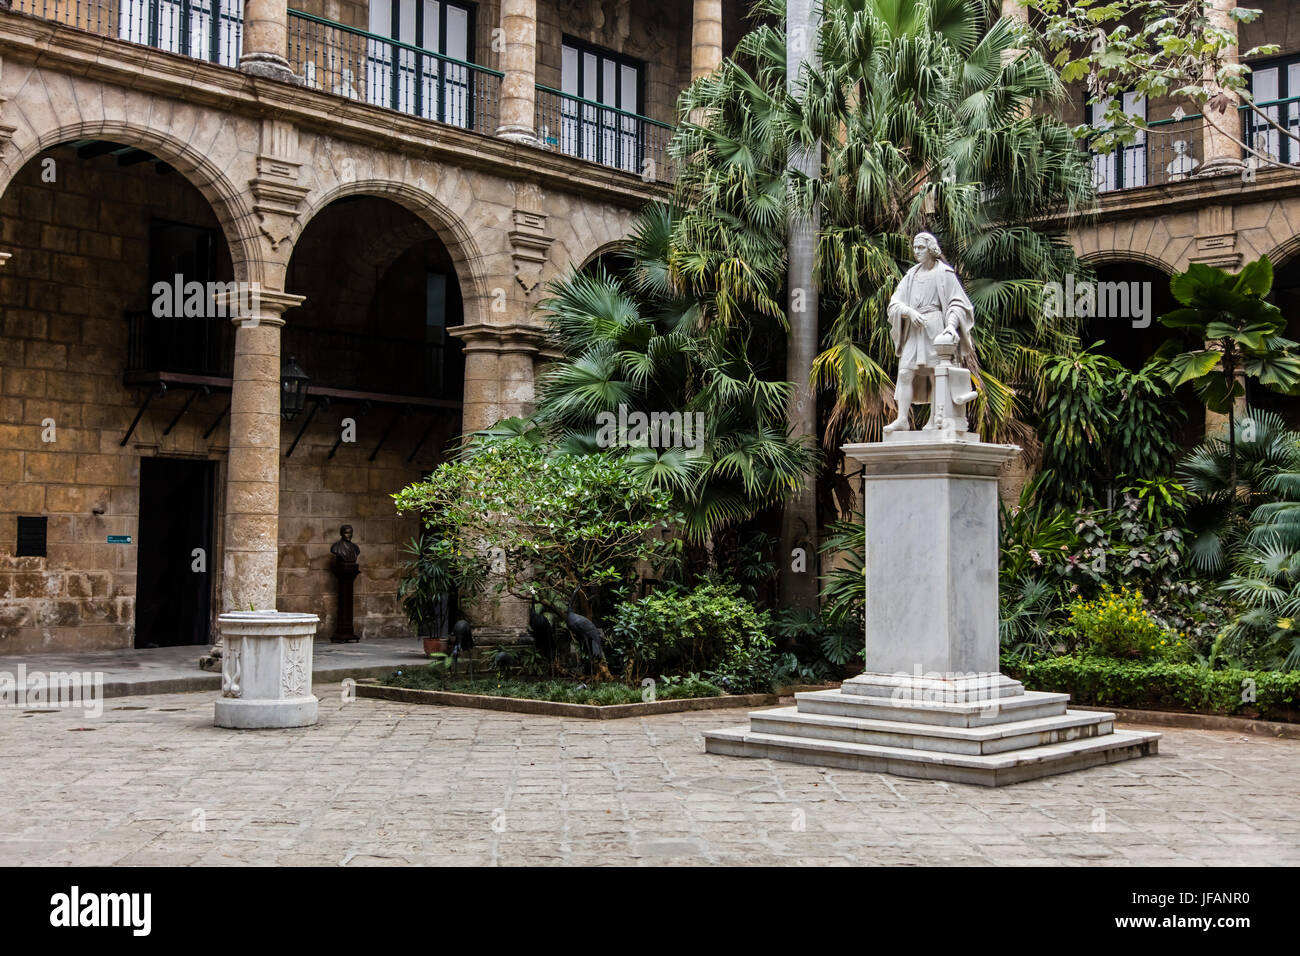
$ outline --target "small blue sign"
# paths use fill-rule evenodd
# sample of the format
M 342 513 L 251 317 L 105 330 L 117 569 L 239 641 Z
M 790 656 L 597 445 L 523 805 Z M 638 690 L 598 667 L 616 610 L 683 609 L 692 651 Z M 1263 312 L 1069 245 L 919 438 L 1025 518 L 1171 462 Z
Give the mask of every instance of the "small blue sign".
M 107 543 L 114 544 L 132 544 L 132 539 L 130 535 L 107 535 Z

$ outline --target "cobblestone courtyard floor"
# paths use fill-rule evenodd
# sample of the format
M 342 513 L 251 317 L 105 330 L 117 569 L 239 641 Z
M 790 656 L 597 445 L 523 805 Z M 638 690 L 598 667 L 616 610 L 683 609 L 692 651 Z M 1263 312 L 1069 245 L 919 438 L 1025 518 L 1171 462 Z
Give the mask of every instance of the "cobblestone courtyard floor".
M 1146 864 L 1295 865 L 1300 862 L 1300 742 L 1208 731 L 1164 730 L 1160 756 L 995 790 L 704 754 L 700 732 L 745 722 L 743 710 L 601 722 L 417 706 L 372 700 L 341 701 L 339 685 L 317 686 L 322 705 L 319 726 L 291 731 L 234 732 L 213 728 L 210 692 L 109 699 L 99 720 L 74 712 L 0 711 L 0 864 L 342 864 L 1024 864 L 1041 865 Z

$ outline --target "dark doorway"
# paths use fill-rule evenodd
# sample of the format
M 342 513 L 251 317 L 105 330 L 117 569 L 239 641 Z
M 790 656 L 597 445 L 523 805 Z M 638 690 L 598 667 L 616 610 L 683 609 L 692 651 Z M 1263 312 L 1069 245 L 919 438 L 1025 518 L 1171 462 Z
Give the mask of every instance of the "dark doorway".
M 208 644 L 211 585 L 214 462 L 163 458 L 142 458 L 139 510 L 135 648 Z

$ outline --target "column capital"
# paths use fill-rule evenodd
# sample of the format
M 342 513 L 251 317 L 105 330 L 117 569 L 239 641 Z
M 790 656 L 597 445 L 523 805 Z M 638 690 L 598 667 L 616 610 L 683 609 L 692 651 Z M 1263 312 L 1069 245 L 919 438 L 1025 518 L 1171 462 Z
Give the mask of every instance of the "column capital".
M 241 283 L 235 288 L 230 288 L 214 296 L 215 303 L 222 307 L 235 327 L 284 326 L 283 312 L 305 302 L 305 296 L 261 289 L 256 283 L 246 285 Z
M 542 328 L 520 324 L 503 325 L 477 324 L 449 327 L 447 331 L 449 335 L 462 341 L 465 352 L 523 353 L 550 357 L 555 354 L 548 346 L 546 330 Z

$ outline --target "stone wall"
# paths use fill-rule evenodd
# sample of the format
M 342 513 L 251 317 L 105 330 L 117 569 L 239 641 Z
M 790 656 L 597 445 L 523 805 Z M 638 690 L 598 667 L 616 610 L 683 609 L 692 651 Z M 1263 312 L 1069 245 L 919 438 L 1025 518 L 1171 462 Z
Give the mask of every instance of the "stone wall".
M 54 164 L 28 163 L 0 199 L 0 240 L 13 256 L 0 274 L 0 391 L 4 395 L 0 429 L 0 653 L 50 649 L 92 649 L 130 646 L 133 634 L 140 458 L 149 455 L 220 458 L 224 452 L 224 428 L 205 442 L 200 435 L 223 404 L 217 395 L 197 407 L 167 436 L 160 434 L 185 397 L 176 393 L 158 402 L 142 419 L 125 448 L 120 443 L 144 395 L 122 385 L 128 341 L 124 310 L 147 305 L 148 237 L 151 217 L 213 227 L 217 224 L 204 198 L 178 174 L 157 175 L 151 163 L 119 169 L 111 156 L 82 162 L 66 147 L 48 153 Z M 16 515 L 48 515 L 48 557 L 15 557 Z M 131 535 L 133 545 L 107 544 L 108 535 Z M 45 418 L 54 420 L 53 442 L 43 441 Z M 42 182 L 42 170 L 49 168 L 56 181 Z
M 44 156 L 24 167 L 0 199 L 0 241 L 13 255 L 0 273 L 0 532 L 0 654 L 47 650 L 88 650 L 133 645 L 141 458 L 154 456 L 209 459 L 225 465 L 228 419 L 206 440 L 202 434 L 225 406 L 228 392 L 198 400 L 168 435 L 161 434 L 191 393 L 177 390 L 153 400 L 124 448 L 120 443 L 147 390 L 123 386 L 128 346 L 124 310 L 148 307 L 149 222 L 156 218 L 216 229 L 217 221 L 203 196 L 178 173 L 158 174 L 152 162 L 121 168 L 111 156 L 81 161 L 70 147 L 51 150 L 55 183 L 41 182 Z M 444 446 L 459 431 L 459 415 L 452 410 L 412 413 L 389 429 L 398 409 L 337 404 L 315 419 L 281 469 L 279 608 L 321 614 L 323 636 L 333 632 L 336 607 L 329 549 L 343 523 L 353 524 L 362 553 L 362 573 L 356 583 L 355 630 L 365 638 L 408 633 L 395 595 L 401 544 L 417 532 L 417 522 L 396 516 L 389 495 L 433 468 Z M 48 557 L 14 557 L 16 517 L 20 515 L 48 515 Z M 356 440 L 330 454 L 345 415 L 357 421 Z M 282 428 L 282 449 L 287 452 L 302 420 Z M 213 594 L 219 593 L 220 561 L 208 559 Z M 219 275 L 228 277 L 231 263 L 221 243 Z M 54 419 L 53 442 L 42 441 L 44 419 Z M 108 535 L 130 535 L 132 545 L 107 544 Z M 223 525 L 219 479 L 214 531 Z M 386 429 L 391 431 L 372 463 L 367 460 Z M 406 461 L 430 425 L 432 429 L 411 462 Z

